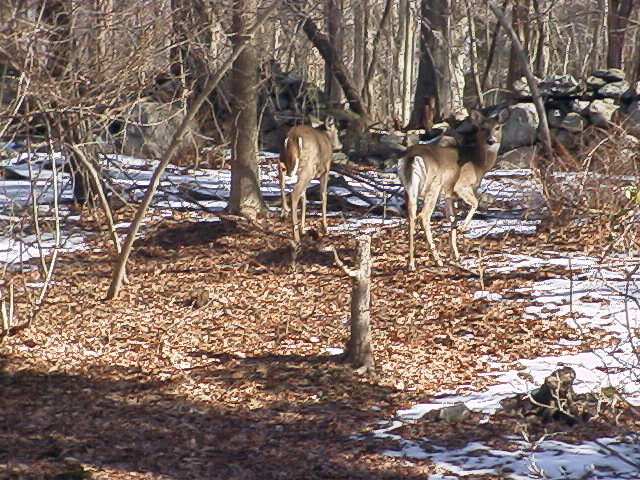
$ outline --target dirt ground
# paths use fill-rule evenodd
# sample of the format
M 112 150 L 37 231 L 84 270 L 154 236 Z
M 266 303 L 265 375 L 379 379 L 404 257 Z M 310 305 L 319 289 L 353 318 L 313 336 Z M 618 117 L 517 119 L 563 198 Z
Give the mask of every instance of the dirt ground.
M 545 323 L 523 320 L 523 310 L 532 300 L 525 294 L 507 293 L 535 281 L 569 274 L 560 267 L 482 276 L 451 266 L 439 268 L 428 258 L 420 237 L 418 269 L 409 273 L 405 267 L 405 228 L 386 229 L 373 237 L 372 320 L 376 376 L 359 378 L 328 353 L 325 348 L 344 346 L 348 333 L 350 281 L 320 247 L 334 244 L 343 258 L 349 259 L 355 243 L 353 236 L 332 234 L 318 241 L 308 240 L 293 263 L 286 224 L 270 221 L 257 226 L 240 221 L 201 222 L 178 215 L 157 221 L 153 233 L 138 241 L 128 269 L 130 281 L 116 301 L 104 301 L 113 265 L 111 246 L 96 238 L 96 249 L 62 255 L 55 273 L 53 287 L 30 327 L 4 339 L 0 347 L 0 478 L 23 479 L 423 479 L 436 468 L 428 461 L 396 459 L 380 453 L 394 443 L 367 435 L 381 420 L 393 418 L 396 410 L 431 400 L 438 391 L 483 388 L 491 381 L 489 359 L 495 363 L 589 349 L 605 340 L 595 332 L 588 338 L 567 327 L 562 317 Z M 492 240 L 461 240 L 462 255 L 489 255 L 494 252 L 532 253 L 551 250 L 597 252 L 607 240 L 594 229 L 585 228 L 543 229 L 534 236 L 508 236 Z M 427 420 L 413 426 L 412 435 L 441 438 L 444 445 L 483 439 L 498 443 L 502 435 L 517 434 L 523 421 L 503 413 L 484 424 L 475 415 L 458 426 Z M 19 315 L 25 317 L 34 282 L 42 281 L 36 272 L 16 276 Z M 602 422 L 564 432 L 568 438 L 580 439 L 604 433 L 615 434 L 622 428 Z M 480 287 L 503 294 L 508 302 L 473 300 Z M 622 413 L 623 428 L 636 428 L 627 411 Z M 575 346 L 558 349 L 560 339 L 582 341 Z M 563 426 L 532 426 L 538 435 Z

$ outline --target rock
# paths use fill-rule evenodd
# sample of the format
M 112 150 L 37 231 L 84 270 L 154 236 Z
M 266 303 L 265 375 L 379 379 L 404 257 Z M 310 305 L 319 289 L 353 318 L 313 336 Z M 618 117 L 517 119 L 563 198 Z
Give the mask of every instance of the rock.
M 612 118 L 612 122 L 624 129 L 629 135 L 632 135 L 637 138 L 640 138 L 640 105 L 637 101 L 624 109 L 620 108 L 613 113 Z
M 405 139 L 405 137 L 400 135 L 390 134 L 382 134 L 378 136 L 374 136 L 374 138 L 376 138 L 382 143 L 388 144 L 396 146 L 402 145 Z
M 581 91 L 580 83 L 572 75 L 555 75 L 547 78 L 543 81 L 539 83 L 539 87 L 541 95 L 546 95 L 550 97 L 561 97 L 575 94 Z
M 527 103 L 520 103 L 510 107 L 510 116 L 503 126 L 500 152 L 506 152 L 518 147 L 533 145 L 537 137 L 537 130 L 539 123 L 539 119 L 534 105 Z
M 471 415 L 471 411 L 463 402 L 459 402 L 451 406 L 440 409 L 438 415 L 439 419 L 443 420 L 449 423 L 454 424 L 460 423 L 467 419 Z
M 587 119 L 583 116 L 577 113 L 572 112 L 566 115 L 562 121 L 560 127 L 570 132 L 575 133 L 579 133 L 583 131 L 588 125 Z
M 593 72 L 591 76 L 602 79 L 609 83 L 610 82 L 617 82 L 625 80 L 625 74 L 623 70 L 614 68 L 609 69 L 600 69 Z
M 613 113 L 619 108 L 611 102 L 606 99 L 603 100 L 595 100 L 589 104 L 585 111 L 589 119 L 590 123 L 599 128 L 609 128 Z
M 593 76 L 589 76 L 586 81 L 587 89 L 591 91 L 596 91 L 598 90 L 607 84 L 607 81 L 601 78 Z
M 578 140 L 576 135 L 567 130 L 560 128 L 551 128 L 550 132 L 552 140 L 559 143 L 565 147 L 570 150 L 577 148 L 579 144 Z
M 552 109 L 547 112 L 547 120 L 550 127 L 554 127 L 558 128 L 561 126 L 564 116 L 563 118 L 562 112 L 558 109 Z
M 497 168 L 504 169 L 518 169 L 531 168 L 537 154 L 538 148 L 535 146 L 524 146 L 509 151 L 499 156 L 497 162 Z
M 640 90 L 640 81 L 634 86 L 630 87 L 629 89 L 624 92 L 620 98 L 620 102 L 621 106 L 627 107 L 640 98 L 639 92 Z
M 577 100 L 572 100 L 570 103 L 570 107 L 571 111 L 579 113 L 584 113 L 587 109 L 589 107 L 590 103 L 589 101 Z
M 129 119 L 116 119 L 110 126 L 107 138 L 114 141 L 117 151 L 126 155 L 137 156 L 145 158 L 160 158 L 167 149 L 174 135 L 184 119 L 184 111 L 172 105 L 153 102 L 146 100 L 140 100 L 133 105 L 129 112 Z M 193 121 L 189 124 L 184 141 L 185 146 L 192 146 L 196 148 L 199 144 L 198 129 L 197 122 Z
M 629 83 L 625 81 L 618 81 L 620 82 L 609 83 L 598 90 L 597 94 L 602 97 L 609 98 L 620 99 L 625 92 L 629 89 Z
M 513 87 L 516 93 L 522 96 L 531 96 L 531 91 L 526 77 L 522 77 L 515 81 Z M 541 81 L 538 79 L 535 80 L 539 83 Z

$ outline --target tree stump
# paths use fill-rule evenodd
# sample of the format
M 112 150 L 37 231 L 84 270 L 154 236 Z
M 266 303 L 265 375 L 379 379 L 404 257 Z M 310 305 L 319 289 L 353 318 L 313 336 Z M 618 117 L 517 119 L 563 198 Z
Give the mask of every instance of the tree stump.
M 351 295 L 350 320 L 350 337 L 346 345 L 345 350 L 340 360 L 351 366 L 360 374 L 373 373 L 374 365 L 371 342 L 370 321 L 370 281 L 372 264 L 371 253 L 371 235 L 362 235 L 356 238 L 357 245 L 354 255 L 354 268 L 347 267 L 340 259 L 334 246 L 325 250 L 333 252 L 336 261 L 343 271 L 354 280 Z

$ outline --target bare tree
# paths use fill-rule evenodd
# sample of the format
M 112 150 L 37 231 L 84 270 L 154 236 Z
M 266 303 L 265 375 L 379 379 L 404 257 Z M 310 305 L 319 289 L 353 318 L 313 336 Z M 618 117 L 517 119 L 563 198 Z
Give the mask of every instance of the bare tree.
M 266 213 L 266 207 L 261 196 L 257 154 L 258 120 L 257 107 L 258 65 L 255 41 L 250 38 L 242 38 L 255 21 L 258 4 L 257 0 L 235 0 L 233 16 L 234 48 L 243 47 L 243 51 L 237 56 L 232 69 L 232 82 L 233 93 L 231 118 L 233 123 L 232 132 L 231 192 L 228 208 L 229 212 L 254 219 Z
M 511 11 L 511 25 L 519 40 L 519 44 L 523 49 L 527 57 L 529 57 L 528 50 L 530 34 L 530 19 L 529 12 L 531 0 L 516 0 Z M 507 77 L 507 89 L 515 92 L 514 83 L 522 78 L 525 74 L 526 65 L 522 63 L 516 44 L 512 42 Z
M 625 36 L 630 17 L 636 2 L 635 0 L 609 0 L 609 13 L 607 17 L 607 35 L 608 39 L 607 56 L 607 68 L 622 68 Z
M 332 56 L 331 61 L 326 62 L 325 67 L 325 93 L 327 97 L 327 102 L 330 107 L 337 107 L 340 103 L 342 97 L 341 92 L 340 85 L 335 76 L 331 66 L 334 62 L 334 58 L 342 62 L 343 58 L 343 45 L 344 41 L 343 28 L 343 0 L 326 0 L 325 9 L 326 23 L 328 36 L 331 47 L 328 53 Z
M 413 109 L 409 122 L 409 128 L 416 128 L 421 125 L 425 102 L 431 97 L 436 98 L 437 102 L 437 111 L 436 118 L 441 119 L 448 117 L 457 108 L 453 106 L 453 88 L 452 84 L 453 76 L 452 53 L 450 41 L 451 21 L 451 0 L 421 0 L 420 54 Z

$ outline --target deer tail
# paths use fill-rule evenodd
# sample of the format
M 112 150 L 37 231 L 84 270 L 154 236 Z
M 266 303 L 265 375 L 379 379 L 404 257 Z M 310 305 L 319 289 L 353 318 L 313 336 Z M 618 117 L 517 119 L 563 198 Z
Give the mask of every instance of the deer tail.
M 302 149 L 302 143 L 303 139 L 300 137 L 286 137 L 284 144 L 284 150 L 281 156 L 281 162 L 284 166 L 286 175 L 290 177 L 296 175 L 299 166 L 300 158 L 300 152 Z
M 420 184 L 424 176 L 426 166 L 422 157 L 418 155 L 409 155 L 401 158 L 398 165 L 398 175 L 402 184 L 403 185 L 408 196 L 414 199 L 418 197 Z

